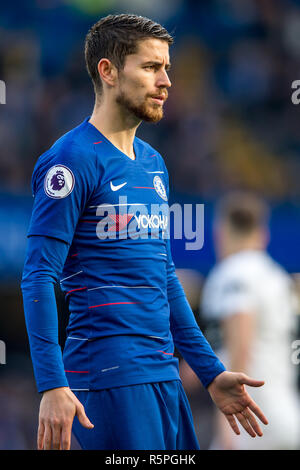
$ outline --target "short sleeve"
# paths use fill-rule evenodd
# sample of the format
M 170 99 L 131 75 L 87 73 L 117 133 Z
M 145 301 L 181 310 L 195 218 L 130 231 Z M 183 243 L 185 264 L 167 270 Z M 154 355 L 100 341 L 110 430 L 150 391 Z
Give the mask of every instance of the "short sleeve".
M 218 297 L 218 302 L 215 306 L 216 311 L 218 311 L 220 317 L 224 317 L 235 314 L 240 313 L 254 313 L 257 308 L 257 303 L 256 296 L 251 287 L 250 283 L 242 279 L 229 279 L 221 285 Z
M 76 226 L 80 217 L 86 206 L 95 186 L 95 168 L 88 153 L 84 154 L 79 147 L 71 144 L 69 148 L 64 147 L 52 148 L 45 154 L 41 156 L 37 163 L 32 176 L 32 188 L 34 199 L 33 210 L 28 232 L 28 236 L 35 235 L 39 235 L 50 236 L 71 244 Z

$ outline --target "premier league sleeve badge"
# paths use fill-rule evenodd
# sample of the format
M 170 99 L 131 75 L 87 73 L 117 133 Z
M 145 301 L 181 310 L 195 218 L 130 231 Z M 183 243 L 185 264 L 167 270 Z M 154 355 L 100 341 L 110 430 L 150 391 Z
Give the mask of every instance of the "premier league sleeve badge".
M 45 177 L 44 184 L 44 190 L 47 195 L 51 198 L 57 199 L 61 199 L 67 197 L 73 190 L 75 182 L 75 178 L 73 172 L 67 167 L 63 165 L 55 165 L 49 169 Z

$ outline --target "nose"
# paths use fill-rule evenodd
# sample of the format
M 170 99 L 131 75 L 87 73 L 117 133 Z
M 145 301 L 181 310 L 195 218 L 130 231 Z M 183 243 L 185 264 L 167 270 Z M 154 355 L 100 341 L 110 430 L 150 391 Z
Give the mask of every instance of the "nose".
M 160 74 L 159 74 L 157 86 L 161 88 L 163 87 L 168 88 L 172 85 L 167 72 L 166 70 L 162 70 Z

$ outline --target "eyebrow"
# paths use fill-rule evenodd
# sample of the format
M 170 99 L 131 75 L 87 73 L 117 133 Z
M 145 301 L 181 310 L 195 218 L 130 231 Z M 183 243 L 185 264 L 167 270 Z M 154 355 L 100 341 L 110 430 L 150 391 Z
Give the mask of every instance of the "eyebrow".
M 157 65 L 162 66 L 163 64 L 162 62 L 151 60 L 153 61 L 148 61 L 142 64 L 143 66 L 150 65 Z M 165 68 L 168 70 L 171 68 L 171 63 L 167 63 Z

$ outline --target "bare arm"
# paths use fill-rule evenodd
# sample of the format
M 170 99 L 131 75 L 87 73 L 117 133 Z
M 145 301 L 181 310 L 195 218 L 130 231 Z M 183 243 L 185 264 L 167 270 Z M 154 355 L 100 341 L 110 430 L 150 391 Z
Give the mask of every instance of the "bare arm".
M 249 362 L 251 351 L 253 344 L 255 325 L 255 314 L 251 313 L 239 313 L 231 315 L 225 317 L 222 322 L 222 329 L 224 337 L 224 343 L 226 350 L 228 353 L 228 365 L 230 370 L 243 372 L 247 374 L 248 372 Z
M 228 368 L 232 371 L 240 371 L 246 373 L 248 373 L 251 350 L 253 344 L 255 323 L 255 315 L 251 313 L 237 313 L 224 318 L 221 325 L 224 339 L 224 345 L 228 355 Z M 217 417 L 218 441 L 223 449 L 234 449 L 238 443 L 236 440 L 234 435 L 228 432 L 228 423 L 226 418 L 223 413 L 218 412 Z

